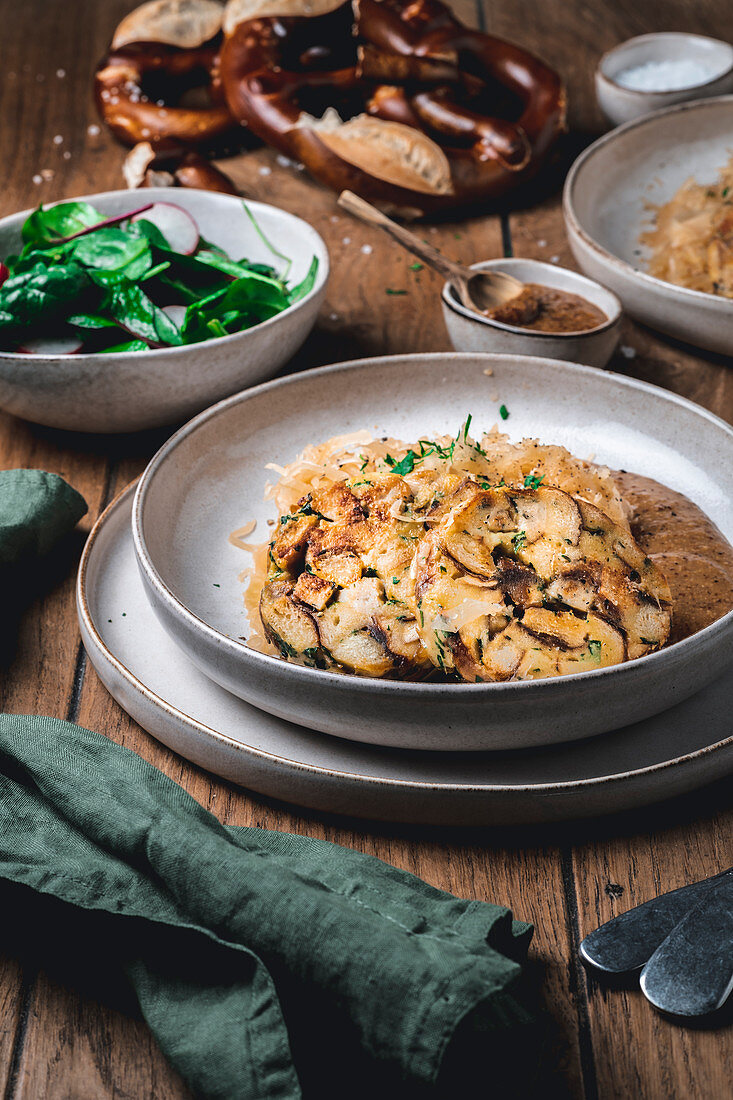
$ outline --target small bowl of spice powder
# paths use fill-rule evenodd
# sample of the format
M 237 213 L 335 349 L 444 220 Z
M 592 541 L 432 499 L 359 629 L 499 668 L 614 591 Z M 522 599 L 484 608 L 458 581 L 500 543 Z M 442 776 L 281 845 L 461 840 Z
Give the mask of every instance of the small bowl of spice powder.
M 676 103 L 727 94 L 733 90 L 733 46 L 720 40 L 687 33 L 667 32 L 644 35 L 630 39 L 603 55 L 596 70 L 595 81 L 598 103 L 606 118 L 616 126 Z
M 574 271 L 533 259 L 514 257 L 491 260 L 472 265 L 472 270 L 501 271 L 513 276 L 525 285 L 522 292 L 502 305 L 483 313 L 465 307 L 450 282 L 444 285 L 442 295 L 443 314 L 450 339 L 456 351 L 531 355 L 570 361 L 603 368 L 610 358 L 618 341 L 622 311 L 621 303 L 613 293 L 594 281 Z

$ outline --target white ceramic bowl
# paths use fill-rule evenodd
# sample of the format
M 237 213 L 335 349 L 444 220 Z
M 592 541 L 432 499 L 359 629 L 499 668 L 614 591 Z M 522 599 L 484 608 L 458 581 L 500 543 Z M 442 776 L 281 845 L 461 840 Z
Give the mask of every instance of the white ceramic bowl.
M 601 309 L 608 318 L 606 323 L 593 330 L 575 333 L 545 333 L 502 323 L 482 316 L 464 306 L 450 283 L 444 284 L 442 295 L 443 315 L 451 342 L 457 351 L 523 355 L 529 355 L 570 361 L 597 367 L 606 366 L 618 341 L 622 312 L 621 303 L 611 291 L 573 271 L 532 259 L 503 258 L 473 264 L 472 270 L 496 270 L 505 272 L 525 283 L 536 283 L 580 295 Z
M 563 207 L 566 231 L 575 258 L 587 275 L 615 291 L 628 314 L 656 329 L 704 349 L 730 354 L 733 350 L 733 302 L 728 299 L 663 282 L 644 272 L 646 252 L 639 242 L 640 234 L 652 224 L 651 206 L 668 201 L 691 175 L 701 183 L 714 181 L 733 153 L 733 95 L 675 106 L 628 124 L 602 137 L 581 154 L 572 167 L 564 186 Z
M 305 276 L 314 254 L 320 260 L 315 284 L 309 294 L 282 313 L 247 331 L 189 346 L 104 355 L 86 353 L 46 356 L 0 352 L 0 407 L 20 417 L 52 427 L 92 432 L 134 431 L 182 421 L 216 401 L 244 387 L 272 376 L 299 348 L 313 326 L 324 294 L 329 270 L 328 252 L 322 238 L 308 223 L 289 213 L 264 203 L 247 203 L 267 238 L 293 259 L 289 280 L 295 284 Z M 123 190 L 82 197 L 108 216 L 134 210 L 146 201 L 171 201 L 192 213 L 204 238 L 226 249 L 229 254 L 278 267 L 283 263 L 272 256 L 245 215 L 240 200 L 232 196 L 193 189 L 150 188 L 143 193 Z M 21 225 L 32 211 L 28 210 L 0 220 L 0 257 L 19 251 Z
M 228 399 L 194 419 L 171 438 L 151 461 L 137 488 L 133 513 L 133 536 L 144 585 L 159 622 L 181 648 L 211 679 L 263 710 L 310 728 L 354 740 L 398 747 L 449 750 L 507 749 L 578 739 L 646 718 L 688 697 L 714 679 L 733 661 L 733 612 L 686 640 L 638 660 L 606 669 L 532 682 L 463 684 L 409 683 L 355 677 L 301 667 L 247 648 L 241 640 L 248 632 L 239 573 L 251 563 L 248 555 L 228 542 L 228 534 L 254 518 L 258 524 L 249 541 L 268 540 L 274 507 L 263 500 L 264 485 L 274 477 L 265 464 L 292 460 L 307 444 L 359 429 L 409 440 L 436 432 L 456 432 L 469 411 L 477 432 L 497 421 L 499 400 L 509 412 L 505 427 L 515 439 L 529 435 L 566 446 L 576 454 L 664 480 L 714 516 L 725 536 L 733 539 L 733 505 L 727 484 L 733 461 L 733 430 L 706 411 L 666 391 L 615 374 L 567 363 L 530 357 L 436 354 L 386 357 L 323 368 L 271 382 Z
M 611 123 L 616 126 L 677 103 L 727 94 L 733 90 L 733 46 L 720 40 L 688 33 L 666 32 L 642 35 L 631 39 L 603 54 L 595 73 L 596 94 L 600 108 Z M 618 82 L 618 78 L 624 71 L 650 63 L 678 60 L 699 62 L 710 69 L 711 77 L 704 82 L 664 91 L 649 91 L 629 88 Z

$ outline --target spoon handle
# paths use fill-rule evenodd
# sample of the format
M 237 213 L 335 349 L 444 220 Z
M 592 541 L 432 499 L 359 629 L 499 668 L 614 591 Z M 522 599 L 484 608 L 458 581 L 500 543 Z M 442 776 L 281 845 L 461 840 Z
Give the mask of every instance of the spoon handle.
M 437 271 L 447 280 L 453 283 L 465 283 L 474 273 L 462 265 L 450 260 L 424 241 L 395 222 L 369 203 L 350 191 L 345 190 L 338 197 L 338 204 L 347 211 L 366 223 L 382 229 L 429 266 Z

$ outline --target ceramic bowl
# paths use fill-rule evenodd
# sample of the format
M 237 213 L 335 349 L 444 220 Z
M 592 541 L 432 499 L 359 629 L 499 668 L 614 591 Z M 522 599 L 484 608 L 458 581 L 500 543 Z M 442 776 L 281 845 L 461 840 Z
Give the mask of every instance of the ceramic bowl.
M 511 274 L 523 282 L 540 284 L 578 294 L 600 308 L 608 318 L 606 323 L 593 330 L 575 333 L 544 333 L 502 323 L 482 316 L 464 306 L 450 283 L 444 285 L 442 293 L 443 315 L 451 342 L 457 351 L 529 355 L 570 361 L 603 368 L 609 360 L 618 341 L 622 312 L 621 303 L 611 291 L 575 272 L 532 259 L 504 258 L 473 264 L 472 270 L 497 270 Z
M 687 33 L 665 32 L 635 37 L 604 53 L 595 72 L 595 87 L 599 106 L 612 125 L 617 126 L 677 103 L 722 95 L 733 91 L 733 46 L 717 39 Z M 702 83 L 665 91 L 653 91 L 630 89 L 617 81 L 624 71 L 649 63 L 678 60 L 699 62 L 711 71 L 711 77 Z
M 574 256 L 585 273 L 616 292 L 628 314 L 660 331 L 704 349 L 730 354 L 733 347 L 733 303 L 728 299 L 663 282 L 644 272 L 646 253 L 638 237 L 652 225 L 652 206 L 668 201 L 691 175 L 700 182 L 714 182 L 733 152 L 733 96 L 677 105 L 609 132 L 583 152 L 572 167 L 564 186 L 563 207 L 566 231 Z
M 329 268 L 328 252 L 320 235 L 304 220 L 275 207 L 251 201 L 249 207 L 266 237 L 293 259 L 289 280 L 295 284 L 304 277 L 314 254 L 318 257 L 319 267 L 315 285 L 307 296 L 280 314 L 246 331 L 193 345 L 115 354 L 34 355 L 0 352 L 0 407 L 18 416 L 47 426 L 90 432 L 120 432 L 140 430 L 181 421 L 227 395 L 271 376 L 298 350 L 314 324 L 325 291 Z M 150 188 L 145 191 L 143 200 L 173 202 L 192 214 L 204 238 L 225 248 L 230 255 L 279 266 L 245 215 L 240 200 L 232 196 L 192 189 Z M 141 206 L 141 193 L 122 190 L 87 196 L 83 198 L 109 217 Z M 0 257 L 19 251 L 21 226 L 31 210 L 0 219 Z
M 272 504 L 263 500 L 265 485 L 274 478 L 266 464 L 289 462 L 308 444 L 360 429 L 410 440 L 426 434 L 456 432 L 470 411 L 477 433 L 497 421 L 500 401 L 508 414 L 504 428 L 514 437 L 535 436 L 601 462 L 663 479 L 712 515 L 727 538 L 733 538 L 733 507 L 728 484 L 733 458 L 733 430 L 704 410 L 668 392 L 620 375 L 559 361 L 518 356 L 437 354 L 386 357 L 323 368 L 270 382 L 233 397 L 204 412 L 170 438 L 149 464 L 137 488 L 133 512 L 133 537 L 144 586 L 156 616 L 174 641 L 210 678 L 260 709 L 303 726 L 352 740 L 399 747 L 438 750 L 508 749 L 572 740 L 624 726 L 670 707 L 708 684 L 733 661 L 733 613 L 678 644 L 629 663 L 559 678 L 525 682 L 465 684 L 409 683 L 363 678 L 297 666 L 245 647 L 248 630 L 240 573 L 252 563 L 249 555 L 228 541 L 229 533 L 254 519 L 258 524 L 248 541 L 267 542 L 276 516 Z

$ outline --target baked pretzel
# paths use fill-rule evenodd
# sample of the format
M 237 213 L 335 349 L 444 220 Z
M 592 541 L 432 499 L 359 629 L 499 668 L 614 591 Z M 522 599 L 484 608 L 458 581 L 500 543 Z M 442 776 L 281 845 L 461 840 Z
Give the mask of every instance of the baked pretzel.
M 228 176 L 195 151 L 173 144 L 165 139 L 153 146 L 150 142 L 142 142 L 134 146 L 124 161 L 122 170 L 127 186 L 132 189 L 151 187 L 186 187 L 239 195 L 239 190 Z
M 229 0 L 224 19 L 225 39 L 220 58 L 220 78 L 231 114 L 284 154 L 302 161 L 314 177 L 337 190 L 348 189 L 408 213 L 423 213 L 502 195 L 534 172 L 565 124 L 565 93 L 559 77 L 540 60 L 511 44 L 463 26 L 439 0 Z
M 155 143 L 167 139 L 197 147 L 221 147 L 242 131 L 230 114 L 223 97 L 218 70 L 223 6 L 215 0 L 153 0 L 132 11 L 118 26 L 107 55 L 99 65 L 95 75 L 95 98 L 101 117 L 119 140 L 130 145 L 145 141 Z M 206 101 L 203 105 L 187 106 L 178 105 L 182 96 L 197 88 Z

